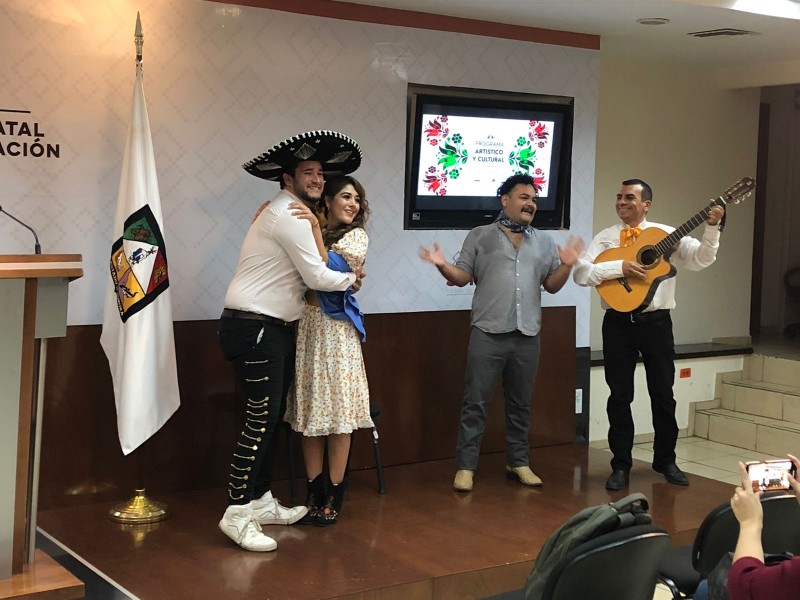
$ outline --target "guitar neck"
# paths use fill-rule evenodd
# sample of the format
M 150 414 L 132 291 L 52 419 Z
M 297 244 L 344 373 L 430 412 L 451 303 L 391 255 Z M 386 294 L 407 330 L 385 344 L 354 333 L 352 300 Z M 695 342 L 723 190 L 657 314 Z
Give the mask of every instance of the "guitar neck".
M 696 228 L 702 223 L 707 220 L 712 206 L 706 206 L 658 243 L 654 247 L 658 256 L 666 254 L 685 236 Z M 722 196 L 714 200 L 715 205 L 721 206 L 725 206 L 726 203 Z

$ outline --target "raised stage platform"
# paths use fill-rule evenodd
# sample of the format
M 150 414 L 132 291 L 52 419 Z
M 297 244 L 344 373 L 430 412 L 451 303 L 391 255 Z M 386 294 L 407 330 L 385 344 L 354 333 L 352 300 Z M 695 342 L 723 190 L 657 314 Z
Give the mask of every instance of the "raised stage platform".
M 579 509 L 621 498 L 626 493 L 605 491 L 610 454 L 584 446 L 570 445 L 532 449 L 532 466 L 545 482 L 543 489 L 526 488 L 505 478 L 503 454 L 482 455 L 473 493 L 461 494 L 451 490 L 454 467 L 452 459 L 386 468 L 387 495 L 378 495 L 374 469 L 354 472 L 339 524 L 326 528 L 312 526 L 264 527 L 280 544 L 276 552 L 260 554 L 241 550 L 216 528 L 225 506 L 224 490 L 218 488 L 159 497 L 158 490 L 148 490 L 153 498 L 168 503 L 171 517 L 156 525 L 133 527 L 118 525 L 105 517 L 110 504 L 84 506 L 39 512 L 39 528 L 135 597 L 145 600 L 177 599 L 218 600 L 226 598 L 265 600 L 357 599 L 362 600 L 462 600 L 482 598 L 521 587 L 542 544 L 551 532 Z M 641 491 L 649 498 L 654 521 L 671 532 L 676 543 L 690 543 L 701 520 L 713 507 L 730 499 L 732 485 L 691 475 L 688 489 L 669 485 L 645 463 L 637 461 L 631 475 L 631 491 Z M 280 481 L 273 490 L 282 501 L 288 501 L 288 484 Z

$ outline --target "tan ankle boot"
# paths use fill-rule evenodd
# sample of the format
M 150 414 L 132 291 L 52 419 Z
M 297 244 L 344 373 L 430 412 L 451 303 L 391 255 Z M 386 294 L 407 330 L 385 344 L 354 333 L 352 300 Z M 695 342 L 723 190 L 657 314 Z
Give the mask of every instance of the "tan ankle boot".
M 506 474 L 509 479 L 515 480 L 524 485 L 534 487 L 542 486 L 542 481 L 528 466 L 512 467 L 506 466 Z
M 456 491 L 465 492 L 473 491 L 473 481 L 474 471 L 461 469 L 457 471 L 454 480 L 453 487 Z

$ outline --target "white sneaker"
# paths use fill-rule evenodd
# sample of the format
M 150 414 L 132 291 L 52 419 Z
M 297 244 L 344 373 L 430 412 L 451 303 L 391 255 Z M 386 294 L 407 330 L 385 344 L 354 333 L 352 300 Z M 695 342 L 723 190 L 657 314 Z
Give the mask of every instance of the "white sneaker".
M 273 539 L 262 533 L 261 528 L 253 513 L 251 506 L 253 502 L 247 505 L 229 505 L 219 523 L 219 527 L 224 533 L 245 550 L 260 552 L 275 551 L 278 543 Z
M 254 517 L 260 524 L 267 525 L 287 525 L 295 523 L 301 519 L 307 514 L 308 510 L 306 506 L 285 507 L 276 499 L 272 495 L 270 490 L 259 499 L 251 502 L 252 512 Z

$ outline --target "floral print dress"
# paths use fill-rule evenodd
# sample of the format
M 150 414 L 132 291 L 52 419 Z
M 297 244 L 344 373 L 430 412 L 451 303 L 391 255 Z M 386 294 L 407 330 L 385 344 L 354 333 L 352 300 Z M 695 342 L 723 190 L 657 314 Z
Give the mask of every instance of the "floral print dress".
M 332 319 L 323 313 L 315 300 L 304 307 L 298 326 L 296 350 L 296 366 L 295 385 L 288 395 L 285 419 L 293 429 L 307 436 L 325 436 L 333 434 L 347 434 L 358 428 L 369 428 L 373 426 L 370 415 L 368 386 L 361 347 L 360 334 L 351 322 Z M 368 245 L 368 236 L 362 228 L 356 228 L 344 235 L 331 249 L 343 257 L 352 270 L 363 266 Z

